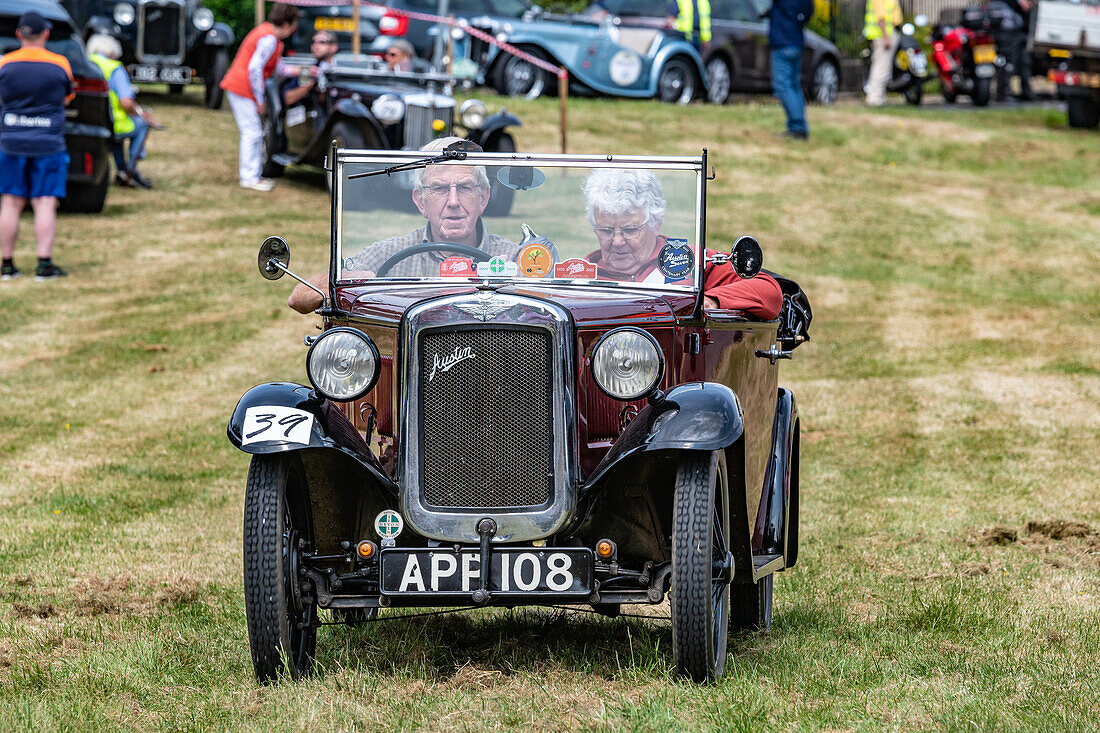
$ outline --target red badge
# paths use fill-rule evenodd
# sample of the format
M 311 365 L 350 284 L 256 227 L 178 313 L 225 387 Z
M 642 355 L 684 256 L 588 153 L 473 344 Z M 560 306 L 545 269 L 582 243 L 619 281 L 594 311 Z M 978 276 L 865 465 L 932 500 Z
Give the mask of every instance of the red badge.
M 440 265 L 440 277 L 472 277 L 476 276 L 476 272 L 473 266 L 473 259 L 468 257 L 454 256 L 445 259 Z
M 597 275 L 597 266 L 589 261 L 577 258 L 573 258 L 554 264 L 554 277 L 566 279 L 596 279 Z

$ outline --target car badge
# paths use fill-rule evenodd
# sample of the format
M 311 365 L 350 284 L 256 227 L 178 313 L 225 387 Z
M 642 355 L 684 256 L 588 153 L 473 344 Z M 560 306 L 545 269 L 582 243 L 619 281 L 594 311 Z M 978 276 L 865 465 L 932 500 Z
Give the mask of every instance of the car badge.
M 597 267 L 594 263 L 578 258 L 571 258 L 559 263 L 555 264 L 553 268 L 553 274 L 555 278 L 570 279 L 596 279 L 597 275 Z
M 694 262 L 694 254 L 688 246 L 686 239 L 677 239 L 669 238 L 658 254 L 657 265 L 659 270 L 665 277 L 667 282 L 683 280 L 690 275 Z
M 499 298 L 494 298 L 491 293 L 486 293 L 486 297 L 481 297 L 475 301 L 469 301 L 455 304 L 455 307 L 481 321 L 486 322 L 510 308 L 514 304 Z
M 439 271 L 440 277 L 472 277 L 476 275 L 472 258 L 457 256 L 446 258 L 440 265 Z
M 387 509 L 379 513 L 374 520 L 374 526 L 377 533 L 383 542 L 395 540 L 402 533 L 404 523 L 400 514 L 396 511 Z
M 470 359 L 474 359 L 477 355 L 472 351 L 472 347 L 456 347 L 453 352 L 442 357 L 437 353 L 433 353 L 433 361 L 428 381 L 431 382 L 438 373 L 447 372 L 460 362 Z
M 486 261 L 477 263 L 477 277 L 514 277 L 518 275 L 519 267 L 516 263 L 507 261 L 504 257 L 499 256 L 495 256 Z
M 549 249 L 544 244 L 532 244 L 523 248 L 519 253 L 517 262 L 521 272 L 525 276 L 535 278 L 541 278 L 551 273 L 553 266 L 553 257 Z

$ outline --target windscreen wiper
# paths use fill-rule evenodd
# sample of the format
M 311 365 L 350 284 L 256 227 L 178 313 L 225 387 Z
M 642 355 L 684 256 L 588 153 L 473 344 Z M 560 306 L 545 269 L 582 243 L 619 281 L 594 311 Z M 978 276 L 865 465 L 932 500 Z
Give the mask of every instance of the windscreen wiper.
M 348 175 L 348 180 L 384 174 L 389 175 L 395 172 L 417 169 L 444 162 L 458 160 L 465 160 L 468 152 L 454 147 L 449 147 L 443 150 L 441 154 L 400 164 L 377 170 L 358 173 Z

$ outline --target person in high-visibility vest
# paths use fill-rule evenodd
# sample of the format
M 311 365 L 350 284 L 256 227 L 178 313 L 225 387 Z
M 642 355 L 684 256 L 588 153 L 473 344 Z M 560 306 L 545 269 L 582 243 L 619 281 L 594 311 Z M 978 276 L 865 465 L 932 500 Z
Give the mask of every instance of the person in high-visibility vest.
M 867 0 L 865 16 L 864 36 L 872 43 L 872 52 L 866 96 L 866 103 L 870 106 L 883 106 L 886 102 L 886 90 L 891 74 L 893 53 L 895 46 L 896 27 L 902 23 L 902 12 L 897 0 Z
M 680 32 L 701 53 L 709 49 L 711 38 L 711 12 L 709 0 L 670 0 L 667 10 L 666 26 Z
M 115 142 L 112 150 L 116 166 L 116 184 L 124 186 L 135 186 L 148 189 L 152 187 L 152 183 L 137 171 L 138 160 L 145 158 L 145 143 L 150 125 L 156 124 L 150 113 L 137 103 L 135 93 L 126 69 L 120 61 L 122 49 L 118 40 L 108 35 L 100 33 L 92 36 L 87 43 L 88 58 L 99 67 L 108 83 L 109 99 L 113 119 Z M 124 142 L 129 139 L 129 157 L 125 155 Z

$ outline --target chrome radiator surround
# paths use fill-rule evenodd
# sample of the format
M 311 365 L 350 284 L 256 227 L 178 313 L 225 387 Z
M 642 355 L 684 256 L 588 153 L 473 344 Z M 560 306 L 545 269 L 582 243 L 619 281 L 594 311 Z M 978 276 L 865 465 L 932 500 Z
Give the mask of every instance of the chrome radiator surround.
M 564 309 L 545 301 L 483 291 L 473 295 L 450 296 L 415 306 L 408 311 L 401 327 L 401 400 L 397 481 L 401 488 L 401 512 L 412 529 L 430 539 L 459 542 L 478 542 L 477 520 L 488 517 L 495 519 L 498 528 L 493 540 L 503 542 L 535 540 L 549 536 L 569 519 L 574 510 L 577 479 L 577 450 L 574 426 L 575 396 L 572 380 L 574 357 L 571 319 Z M 423 438 L 419 406 L 421 379 L 428 379 L 417 367 L 422 363 L 419 334 L 425 329 L 516 329 L 544 331 L 549 335 L 550 355 L 552 464 L 553 476 L 550 501 L 539 506 L 515 508 L 472 508 L 464 511 L 427 505 L 420 466 L 420 442 Z
M 187 22 L 186 6 L 179 0 L 152 0 L 138 5 L 138 30 L 136 48 L 136 56 L 139 62 L 149 64 L 179 64 L 183 62 L 185 54 Z M 174 48 L 169 48 L 158 39 L 153 43 L 149 43 L 147 36 L 150 25 L 159 30 L 168 31 L 167 22 L 175 27 L 170 29 L 176 36 Z M 159 24 L 151 15 L 164 13 L 175 14 L 175 18 L 169 18 Z

